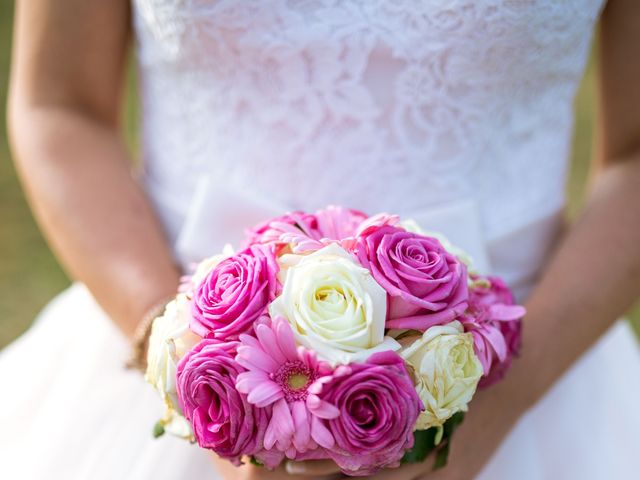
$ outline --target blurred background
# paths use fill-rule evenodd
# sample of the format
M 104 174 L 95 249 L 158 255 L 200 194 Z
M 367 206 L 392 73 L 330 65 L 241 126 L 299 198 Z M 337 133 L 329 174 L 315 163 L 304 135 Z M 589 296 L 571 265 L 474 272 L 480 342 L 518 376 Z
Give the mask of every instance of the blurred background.
M 35 224 L 23 194 L 10 159 L 6 133 L 6 100 L 10 59 L 13 7 L 13 0 L 0 0 L 0 108 L 3 113 L 0 117 L 0 348 L 7 344 L 27 329 L 40 309 L 56 294 L 68 286 L 69 281 L 52 255 Z M 598 52 L 594 52 L 576 100 L 576 121 L 574 135 L 571 176 L 567 187 L 570 200 L 568 214 L 573 217 L 579 210 L 584 196 L 591 155 L 595 89 L 594 66 Z M 126 137 L 135 157 L 137 149 L 137 136 L 136 125 L 137 115 L 134 70 L 130 69 L 123 121 Z M 640 334 L 640 308 L 636 307 L 630 314 L 631 322 Z

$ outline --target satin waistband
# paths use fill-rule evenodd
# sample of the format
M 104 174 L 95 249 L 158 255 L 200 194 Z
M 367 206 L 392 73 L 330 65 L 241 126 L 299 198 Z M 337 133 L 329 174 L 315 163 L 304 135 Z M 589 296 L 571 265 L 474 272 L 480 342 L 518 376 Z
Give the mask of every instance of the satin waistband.
M 177 259 L 185 270 L 191 264 L 221 251 L 225 244 L 230 243 L 236 248 L 244 235 L 246 229 L 264 220 L 296 209 L 296 205 L 285 205 L 249 189 L 240 189 L 230 182 L 217 180 L 208 175 L 197 180 L 193 193 L 178 196 L 145 178 L 145 187 L 163 223 Z M 453 243 L 464 250 L 471 256 L 477 271 L 501 276 L 513 290 L 518 300 L 522 301 L 531 291 L 555 244 L 562 226 L 562 208 L 539 217 L 525 221 L 522 225 L 494 238 L 488 238 L 483 229 L 477 202 L 474 198 L 464 198 L 457 201 L 410 211 L 391 212 L 415 220 L 423 229 L 442 233 Z

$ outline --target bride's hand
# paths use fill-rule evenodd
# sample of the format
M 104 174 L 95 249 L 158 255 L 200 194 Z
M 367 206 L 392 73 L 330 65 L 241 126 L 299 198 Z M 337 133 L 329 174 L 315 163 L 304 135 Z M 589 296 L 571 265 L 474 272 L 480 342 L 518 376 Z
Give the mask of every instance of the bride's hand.
M 339 469 L 334 462 L 327 460 L 318 460 L 302 462 L 293 462 L 289 461 L 282 466 L 274 470 L 269 470 L 263 467 L 253 465 L 247 462 L 239 467 L 234 466 L 228 461 L 220 458 L 216 455 L 212 454 L 213 461 L 216 467 L 217 472 L 220 473 L 225 480 L 335 480 L 343 477 Z

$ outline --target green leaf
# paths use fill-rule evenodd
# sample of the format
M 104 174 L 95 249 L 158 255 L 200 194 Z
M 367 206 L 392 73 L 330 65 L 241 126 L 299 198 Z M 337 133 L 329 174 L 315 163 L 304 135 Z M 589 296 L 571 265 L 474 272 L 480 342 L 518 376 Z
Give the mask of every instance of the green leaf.
M 436 456 L 433 468 L 433 470 L 437 470 L 446 466 L 448 458 L 450 442 L 446 440 L 446 443 L 436 452 Z
M 415 336 L 421 336 L 422 332 L 415 330 L 410 329 L 405 331 L 394 337 L 396 341 L 400 340 L 406 337 Z
M 250 463 L 254 465 L 259 467 L 263 467 L 264 465 L 261 463 L 252 455 L 251 457 L 250 455 Z
M 462 424 L 465 415 L 464 412 L 457 412 L 445 422 L 444 427 L 444 434 L 442 438 L 447 439 L 451 437 L 456 429 Z
M 163 423 L 159 420 L 154 426 L 152 431 L 154 438 L 158 438 L 164 434 L 165 433 L 165 429 Z
M 429 454 L 435 449 L 435 439 L 437 431 L 437 428 L 430 428 L 426 430 L 418 430 L 414 432 L 414 445 L 412 449 L 406 452 L 401 461 L 403 463 L 415 463 L 424 461 Z
M 462 423 L 464 419 L 464 412 L 456 412 L 444 425 L 444 429 L 443 440 L 438 449 L 436 455 L 433 470 L 437 470 L 446 466 L 449 454 L 451 440 L 454 432 Z
M 446 464 L 449 451 L 449 442 L 454 432 L 464 419 L 464 412 L 458 412 L 445 422 L 442 428 L 442 438 L 439 444 L 436 446 L 436 437 L 440 428 L 434 427 L 424 430 L 420 430 L 414 431 L 414 445 L 412 449 L 406 452 L 400 463 L 414 463 L 423 462 L 432 452 L 436 451 L 436 456 L 434 469 L 440 468 Z

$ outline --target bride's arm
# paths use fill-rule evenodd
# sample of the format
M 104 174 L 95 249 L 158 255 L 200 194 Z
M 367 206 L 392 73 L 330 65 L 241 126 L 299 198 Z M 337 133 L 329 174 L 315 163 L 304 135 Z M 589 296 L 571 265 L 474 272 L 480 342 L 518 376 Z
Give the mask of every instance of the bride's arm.
M 613 0 L 608 3 L 601 19 L 599 41 L 599 111 L 596 153 L 587 203 L 576 223 L 572 226 L 527 305 L 529 316 L 524 340 L 528 346 L 519 373 L 521 377 L 528 374 L 531 395 L 539 397 L 580 355 L 596 341 L 613 322 L 627 311 L 640 296 L 640 88 L 640 61 L 638 49 L 640 42 L 640 3 L 634 0 Z
M 130 35 L 129 1 L 125 0 L 25 0 L 17 2 L 8 118 L 11 144 L 16 166 L 40 225 L 53 249 L 71 277 L 86 283 L 100 304 L 124 332 L 130 334 L 147 309 L 176 290 L 179 275 L 162 231 L 146 197 L 132 176 L 130 163 L 119 128 L 123 74 Z

